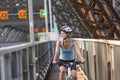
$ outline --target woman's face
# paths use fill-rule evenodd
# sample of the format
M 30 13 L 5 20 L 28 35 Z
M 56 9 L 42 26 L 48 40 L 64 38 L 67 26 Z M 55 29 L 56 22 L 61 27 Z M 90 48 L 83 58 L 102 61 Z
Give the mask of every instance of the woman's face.
M 63 31 L 61 31 L 61 36 L 63 39 L 66 38 L 66 33 Z

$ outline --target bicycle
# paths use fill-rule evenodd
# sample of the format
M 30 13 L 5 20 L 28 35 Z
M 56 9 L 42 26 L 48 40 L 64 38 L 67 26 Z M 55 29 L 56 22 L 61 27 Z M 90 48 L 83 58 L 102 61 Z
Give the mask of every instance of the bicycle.
M 71 66 L 75 66 L 80 64 L 82 62 L 80 61 L 77 61 L 73 62 L 69 62 L 65 63 L 63 62 L 59 62 L 57 63 L 58 65 L 63 64 L 61 65 L 65 66 L 66 70 L 66 75 L 65 80 L 72 80 L 71 70 Z

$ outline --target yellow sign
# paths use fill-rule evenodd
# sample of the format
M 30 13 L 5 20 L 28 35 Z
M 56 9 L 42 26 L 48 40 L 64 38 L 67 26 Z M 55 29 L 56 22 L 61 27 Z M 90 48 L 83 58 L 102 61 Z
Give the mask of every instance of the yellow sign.
M 4 20 L 8 19 L 8 11 L 0 11 L 0 19 Z
M 40 9 L 40 16 L 41 18 L 45 18 L 46 13 L 44 9 Z
M 27 10 L 19 10 L 18 15 L 19 18 L 22 19 L 23 19 L 27 18 L 26 11 Z

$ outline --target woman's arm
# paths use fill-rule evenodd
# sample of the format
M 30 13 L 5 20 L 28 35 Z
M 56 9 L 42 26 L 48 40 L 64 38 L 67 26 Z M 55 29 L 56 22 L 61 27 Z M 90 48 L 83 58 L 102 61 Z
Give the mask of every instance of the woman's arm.
M 57 63 L 57 62 L 59 55 L 60 43 L 60 41 L 57 41 L 56 44 L 55 52 L 52 63 L 55 63 L 53 64 Z
M 84 63 L 85 61 L 85 60 L 82 55 L 80 51 L 80 49 L 76 40 L 73 40 L 73 44 L 75 48 L 76 52 L 77 53 L 79 58 L 80 58 L 81 62 Z

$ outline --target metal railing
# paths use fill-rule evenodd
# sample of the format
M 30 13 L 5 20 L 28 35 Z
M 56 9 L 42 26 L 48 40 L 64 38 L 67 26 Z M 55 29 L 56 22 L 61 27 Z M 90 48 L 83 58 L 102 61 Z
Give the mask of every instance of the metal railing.
M 55 44 L 54 46 L 55 42 L 56 41 L 47 41 L 45 42 L 41 42 L 29 43 L 18 45 L 16 45 L 8 47 L 4 47 L 0 48 L 0 80 L 44 80 L 51 66 L 51 62 L 53 55 Z
M 51 61 L 52 59 L 55 46 L 55 41 L 48 41 L 46 42 L 37 42 L 32 44 L 30 43 L 23 44 L 15 46 L 7 47 L 0 48 L 0 80 L 47 80 L 46 77 L 50 70 L 51 65 Z M 85 74 L 88 78 L 88 80 L 120 80 L 119 75 L 120 67 L 119 63 L 120 53 L 119 55 L 120 49 L 120 41 L 113 40 L 109 40 L 83 39 L 78 38 L 75 40 L 77 40 L 81 51 L 86 61 L 87 62 L 83 65 L 81 65 L 81 67 Z

